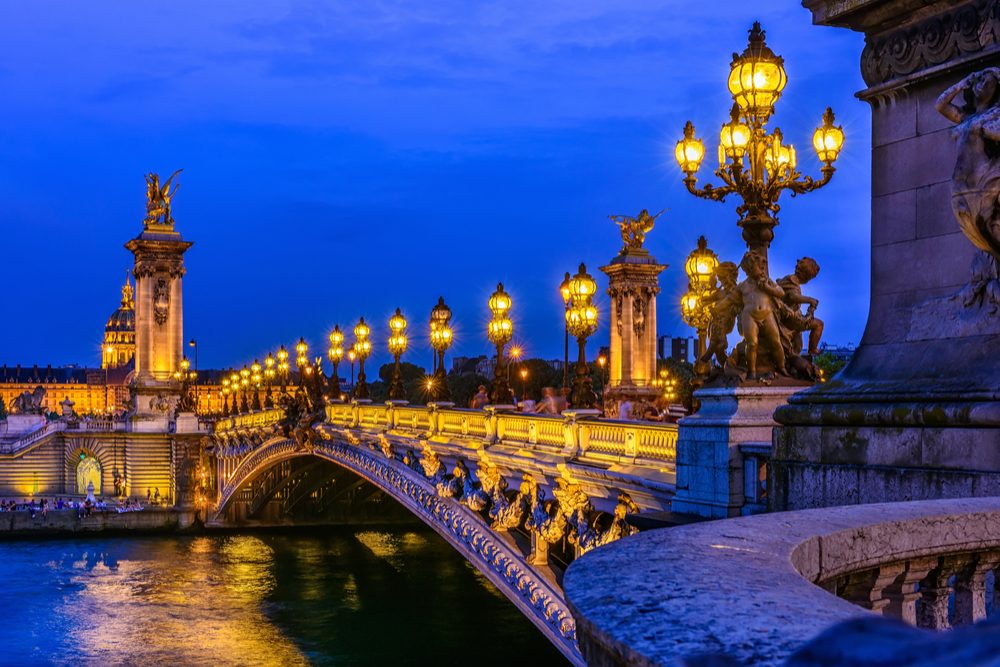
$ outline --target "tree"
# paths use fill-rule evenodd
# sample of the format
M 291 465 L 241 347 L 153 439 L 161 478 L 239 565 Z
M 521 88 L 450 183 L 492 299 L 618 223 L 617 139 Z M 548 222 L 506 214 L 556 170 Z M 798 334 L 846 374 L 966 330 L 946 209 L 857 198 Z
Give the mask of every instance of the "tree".
M 693 389 L 692 382 L 695 377 L 693 366 L 691 363 L 684 361 L 678 361 L 672 358 L 666 358 L 659 361 L 658 366 L 658 370 L 665 369 L 669 372 L 670 376 L 677 381 L 676 389 L 678 402 L 684 405 L 686 409 L 692 410 L 692 397 Z
M 846 365 L 846 361 L 836 357 L 828 351 L 823 351 L 812 360 L 814 364 L 821 373 L 821 380 L 825 381 L 830 379 Z
M 468 407 L 472 398 L 477 392 L 479 385 L 485 385 L 488 389 L 490 385 L 490 380 L 483 376 L 473 373 L 454 373 L 448 375 L 448 384 L 451 395 L 451 400 L 459 407 Z
M 541 399 L 542 388 L 551 386 L 558 389 L 562 384 L 562 371 L 554 368 L 544 359 L 533 358 L 509 364 L 510 376 L 510 383 L 515 395 L 519 400 L 527 396 L 537 401 Z M 522 382 L 521 370 L 527 370 L 526 375 Z
M 401 361 L 400 367 L 402 380 L 406 394 L 406 400 L 413 404 L 422 404 L 427 402 L 428 398 L 427 381 L 428 375 L 426 369 L 411 363 Z M 383 364 L 379 369 L 380 382 L 372 383 L 373 392 L 376 384 L 381 385 L 380 391 L 384 390 L 384 395 L 388 396 L 388 388 L 391 382 L 394 367 L 394 363 Z

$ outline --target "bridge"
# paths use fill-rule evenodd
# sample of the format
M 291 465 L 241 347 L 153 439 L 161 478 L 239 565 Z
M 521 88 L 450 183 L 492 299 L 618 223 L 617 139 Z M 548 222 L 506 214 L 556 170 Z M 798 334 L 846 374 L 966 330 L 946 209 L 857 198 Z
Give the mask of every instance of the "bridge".
M 488 407 L 484 410 L 460 409 L 446 402 L 419 406 L 390 401 L 383 405 L 356 401 L 327 404 L 323 418 L 307 428 L 291 423 L 282 409 L 276 408 L 220 419 L 206 445 L 214 464 L 216 497 L 206 522 L 211 526 L 235 525 L 266 514 L 294 516 L 306 502 L 325 511 L 339 503 L 372 497 L 369 489 L 377 489 L 436 531 L 507 596 L 574 664 L 584 664 L 576 639 L 576 624 L 562 592 L 563 572 L 572 561 L 596 547 L 637 532 L 636 518 L 667 510 L 674 491 L 676 425 L 598 419 L 592 410 L 568 411 L 561 416 L 522 414 Z

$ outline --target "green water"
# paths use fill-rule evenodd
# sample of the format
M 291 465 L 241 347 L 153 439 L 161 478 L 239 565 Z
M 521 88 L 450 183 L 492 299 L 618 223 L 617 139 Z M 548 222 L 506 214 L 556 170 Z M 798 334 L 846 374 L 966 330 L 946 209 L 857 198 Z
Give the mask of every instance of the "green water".
M 486 580 L 434 533 L 399 529 L 302 533 L 254 533 L 5 542 L 0 544 L 0 570 L 6 583 L 0 602 L 0 664 L 9 665 L 459 665 L 563 665 L 567 662 L 517 610 Z

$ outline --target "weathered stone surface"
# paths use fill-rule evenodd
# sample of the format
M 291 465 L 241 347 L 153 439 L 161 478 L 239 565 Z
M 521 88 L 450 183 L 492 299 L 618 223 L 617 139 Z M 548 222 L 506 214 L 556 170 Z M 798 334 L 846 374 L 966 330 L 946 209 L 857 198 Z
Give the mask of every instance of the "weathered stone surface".
M 570 565 L 563 584 L 577 623 L 579 644 L 589 664 L 608 665 L 633 664 L 646 665 L 698 664 L 685 657 L 724 653 L 741 664 L 778 665 L 833 623 L 868 613 L 811 583 L 849 572 L 922 556 L 1000 547 L 1000 497 L 827 508 L 819 510 L 759 515 L 646 532 L 594 551 Z
M 849 620 L 830 628 L 790 657 L 786 664 L 790 667 L 840 667 L 847 664 L 856 667 L 872 667 L 888 665 L 905 665 L 915 667 L 995 667 L 1000 664 L 1000 619 L 941 633 L 917 629 L 896 620 L 874 617 Z
M 786 401 L 796 388 L 763 386 L 698 390 L 695 395 L 702 403 L 697 413 L 680 420 L 677 446 L 677 493 L 670 508 L 675 512 L 715 518 L 740 515 L 745 504 L 744 489 L 744 459 L 739 446 L 746 444 L 771 442 L 773 429 L 776 425 L 773 416 L 774 410 Z

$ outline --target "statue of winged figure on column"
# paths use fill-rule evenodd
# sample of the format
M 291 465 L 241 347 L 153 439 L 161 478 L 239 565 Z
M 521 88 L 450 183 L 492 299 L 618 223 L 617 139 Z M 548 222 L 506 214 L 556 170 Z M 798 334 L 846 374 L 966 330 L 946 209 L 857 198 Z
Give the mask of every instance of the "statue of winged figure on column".
M 174 178 L 184 170 L 180 169 L 174 172 L 161 186 L 159 175 L 153 172 L 145 175 L 147 186 L 147 212 L 144 222 L 144 226 L 147 230 L 151 227 L 173 229 L 174 221 L 171 211 L 171 202 L 179 187 L 179 183 L 173 185 L 173 191 L 171 187 Z

